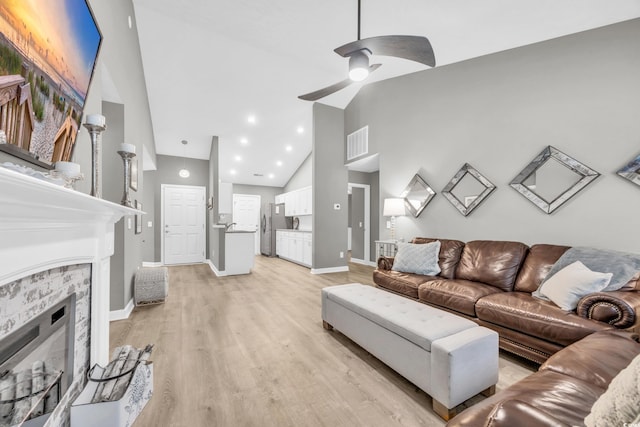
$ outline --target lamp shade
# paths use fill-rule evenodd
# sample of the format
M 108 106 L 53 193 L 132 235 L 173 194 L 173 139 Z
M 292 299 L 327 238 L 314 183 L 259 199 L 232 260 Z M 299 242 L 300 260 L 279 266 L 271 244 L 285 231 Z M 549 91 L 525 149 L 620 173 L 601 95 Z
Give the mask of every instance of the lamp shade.
M 405 211 L 404 200 L 400 198 L 384 198 L 383 212 L 383 216 L 401 216 L 405 215 Z

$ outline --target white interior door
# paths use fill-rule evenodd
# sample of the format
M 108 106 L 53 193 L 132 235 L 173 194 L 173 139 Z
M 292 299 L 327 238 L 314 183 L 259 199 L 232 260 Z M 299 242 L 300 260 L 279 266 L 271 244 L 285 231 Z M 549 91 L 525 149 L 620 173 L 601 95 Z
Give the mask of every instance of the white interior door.
M 163 245 L 163 264 L 183 264 L 204 262 L 205 258 L 205 187 L 168 185 L 162 185 Z
M 233 221 L 237 230 L 245 230 L 256 231 L 255 236 L 255 254 L 260 254 L 260 236 L 259 229 L 260 219 L 261 197 L 258 195 L 233 194 Z

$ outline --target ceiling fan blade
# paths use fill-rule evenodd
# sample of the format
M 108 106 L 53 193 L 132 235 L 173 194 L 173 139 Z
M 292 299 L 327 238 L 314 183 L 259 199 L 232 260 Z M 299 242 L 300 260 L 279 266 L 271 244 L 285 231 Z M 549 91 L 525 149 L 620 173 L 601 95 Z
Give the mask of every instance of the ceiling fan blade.
M 335 49 L 335 52 L 344 57 L 349 57 L 355 52 L 367 49 L 374 55 L 388 56 L 397 57 L 414 61 L 433 67 L 435 66 L 435 59 L 432 47 L 428 39 L 422 36 L 389 35 L 385 36 L 378 36 L 359 40 L 346 44 Z
M 332 94 L 348 86 L 354 82 L 350 79 L 346 79 L 337 83 L 319 90 L 306 94 L 298 96 L 299 99 L 307 101 L 315 101 Z M 380 64 L 372 64 L 369 68 L 369 73 L 371 73 L 377 69 L 382 65 Z

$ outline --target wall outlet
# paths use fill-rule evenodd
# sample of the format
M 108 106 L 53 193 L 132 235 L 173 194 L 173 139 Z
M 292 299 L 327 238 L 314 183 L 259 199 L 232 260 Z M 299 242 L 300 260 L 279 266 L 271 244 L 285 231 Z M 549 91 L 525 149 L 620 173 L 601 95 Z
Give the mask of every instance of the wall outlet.
M 334 210 L 339 210 L 341 209 L 341 205 L 339 203 L 335 203 L 334 206 Z
M 339 253 L 339 258 L 342 258 L 340 259 L 344 258 L 344 253 L 345 252 L 341 251 Z

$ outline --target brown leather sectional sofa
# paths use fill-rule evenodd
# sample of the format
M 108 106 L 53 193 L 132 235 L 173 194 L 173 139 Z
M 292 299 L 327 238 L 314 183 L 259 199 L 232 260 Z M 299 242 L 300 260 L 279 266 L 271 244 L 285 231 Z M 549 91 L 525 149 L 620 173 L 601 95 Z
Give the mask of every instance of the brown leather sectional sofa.
M 541 364 L 559 350 L 595 332 L 620 329 L 637 330 L 640 320 L 640 279 L 637 275 L 619 291 L 594 293 L 582 298 L 575 312 L 565 312 L 552 303 L 535 298 L 531 295 L 539 286 L 553 265 L 569 247 L 544 244 L 537 244 L 530 247 L 520 242 L 498 241 L 473 241 L 465 243 L 457 240 L 426 238 L 415 238 L 411 243 L 428 243 L 438 240 L 442 243 L 438 259 L 441 272 L 438 276 L 428 276 L 392 271 L 393 258 L 381 257 L 373 276 L 375 283 L 382 288 L 455 313 L 472 319 L 481 325 L 499 332 L 501 348 Z
M 511 427 L 516 426 L 539 427 L 558 427 L 581 426 L 597 399 L 604 393 L 614 377 L 632 361 L 640 352 L 640 344 L 636 335 L 621 331 L 601 331 L 593 334 L 563 349 L 552 356 L 533 374 L 460 413 L 448 423 L 446 427 Z

